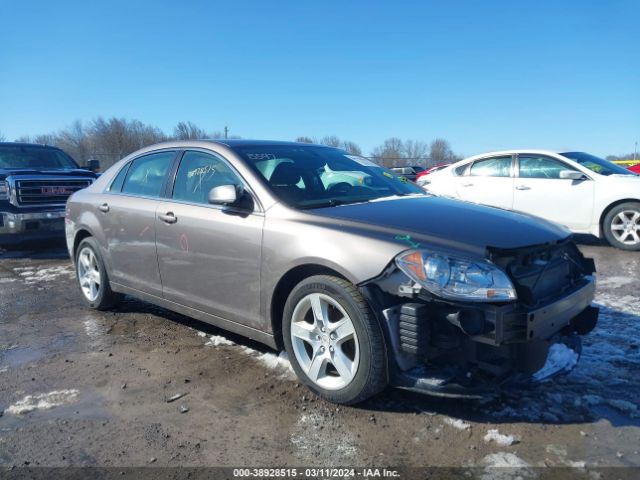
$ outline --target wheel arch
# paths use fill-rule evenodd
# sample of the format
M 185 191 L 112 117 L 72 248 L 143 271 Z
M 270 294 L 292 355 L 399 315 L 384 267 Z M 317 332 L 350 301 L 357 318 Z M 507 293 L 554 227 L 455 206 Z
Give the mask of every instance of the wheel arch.
M 76 232 L 74 239 L 73 247 L 72 252 L 72 261 L 75 262 L 76 253 L 79 245 L 85 238 L 91 237 L 94 235 L 87 228 L 83 227 Z
M 283 275 L 278 282 L 271 297 L 270 312 L 271 325 L 274 338 L 279 349 L 284 349 L 284 344 L 282 334 L 282 326 L 284 307 L 288 297 L 291 292 L 296 285 L 306 278 L 316 275 L 331 275 L 345 280 L 350 281 L 347 277 L 336 270 L 328 266 L 317 264 L 303 264 L 292 268 Z

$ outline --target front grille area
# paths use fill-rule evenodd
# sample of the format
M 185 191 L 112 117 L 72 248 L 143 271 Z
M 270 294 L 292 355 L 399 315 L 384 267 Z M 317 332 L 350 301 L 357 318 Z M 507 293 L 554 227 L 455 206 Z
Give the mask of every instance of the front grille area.
M 513 282 L 520 300 L 524 305 L 533 306 L 561 297 L 563 293 L 581 282 L 584 276 L 594 273 L 595 269 L 593 262 L 583 256 L 572 241 L 556 244 L 510 251 L 493 250 L 491 257 L 492 261 L 506 270 Z
M 65 204 L 70 195 L 88 186 L 93 182 L 89 179 L 74 179 L 66 180 L 51 178 L 53 179 L 31 180 L 16 180 L 16 199 L 19 206 L 61 205 Z

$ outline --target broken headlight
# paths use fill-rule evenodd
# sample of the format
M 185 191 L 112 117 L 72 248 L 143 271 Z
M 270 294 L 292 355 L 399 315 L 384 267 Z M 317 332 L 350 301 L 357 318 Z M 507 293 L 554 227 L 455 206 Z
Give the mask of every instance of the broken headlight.
M 511 301 L 517 298 L 516 292 L 507 274 L 494 265 L 487 262 L 480 262 L 447 255 L 439 252 L 424 250 L 409 250 L 399 255 L 396 259 L 397 266 L 408 276 L 429 292 L 442 298 L 456 300 L 486 302 Z

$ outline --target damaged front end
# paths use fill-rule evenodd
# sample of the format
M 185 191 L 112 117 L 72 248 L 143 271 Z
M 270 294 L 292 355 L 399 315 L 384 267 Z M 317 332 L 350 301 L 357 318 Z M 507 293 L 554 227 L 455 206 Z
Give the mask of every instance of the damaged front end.
M 511 250 L 488 248 L 485 261 L 474 261 L 428 250 L 412 250 L 405 252 L 380 276 L 359 286 L 384 327 L 392 363 L 392 383 L 399 387 L 440 396 L 483 397 L 510 386 L 544 381 L 556 375 L 569 372 L 576 364 L 581 351 L 581 336 L 590 332 L 596 325 L 599 310 L 591 305 L 595 291 L 595 262 L 584 257 L 571 240 L 557 243 Z

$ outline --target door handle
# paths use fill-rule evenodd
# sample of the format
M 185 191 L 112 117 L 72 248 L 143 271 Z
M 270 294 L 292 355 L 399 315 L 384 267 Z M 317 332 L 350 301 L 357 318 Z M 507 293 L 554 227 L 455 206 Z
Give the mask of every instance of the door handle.
M 98 207 L 100 211 L 104 212 L 102 213 L 107 213 L 110 209 L 107 203 L 104 203 Z
M 516 190 L 524 191 L 525 190 L 530 190 L 531 188 L 525 185 L 518 185 L 520 186 L 515 186 Z
M 177 218 L 174 214 L 173 212 L 168 212 L 165 214 L 159 214 L 158 217 L 164 222 L 168 224 L 172 224 L 177 222 Z

